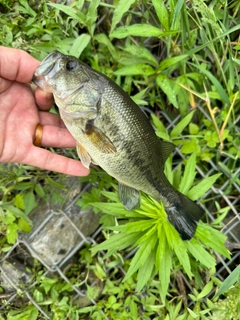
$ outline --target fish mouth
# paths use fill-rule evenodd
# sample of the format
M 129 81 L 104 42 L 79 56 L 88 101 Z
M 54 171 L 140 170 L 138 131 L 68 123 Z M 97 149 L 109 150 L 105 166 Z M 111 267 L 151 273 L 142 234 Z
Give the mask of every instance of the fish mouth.
M 47 81 L 55 75 L 60 69 L 59 63 L 62 56 L 62 54 L 61 53 L 57 51 L 53 51 L 53 52 L 46 56 L 45 58 L 37 68 L 34 73 L 32 80 L 35 84 L 46 91 Z

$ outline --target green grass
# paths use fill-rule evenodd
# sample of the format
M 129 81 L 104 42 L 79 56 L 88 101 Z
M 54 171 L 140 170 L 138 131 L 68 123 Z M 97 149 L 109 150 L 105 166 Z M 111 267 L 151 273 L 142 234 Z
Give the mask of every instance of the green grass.
M 219 187 L 229 180 L 229 186 L 223 191 L 231 200 L 239 196 L 232 183 L 240 183 L 238 176 L 234 174 L 239 167 L 240 149 L 240 137 L 237 122 L 240 113 L 239 76 L 240 61 L 239 56 L 240 5 L 238 0 L 226 1 L 174 0 L 164 1 L 160 0 L 138 1 L 121 0 L 112 2 L 75 0 L 70 6 L 42 1 L 20 1 L 15 5 L 10 1 L 0 1 L 2 31 L 0 35 L 0 44 L 26 50 L 40 61 L 51 51 L 56 50 L 79 57 L 93 68 L 104 73 L 115 81 L 140 105 L 149 108 L 152 114 L 150 119 L 159 137 L 178 146 L 186 160 L 175 159 L 180 164 L 177 168 L 170 158 L 166 164 L 165 171 L 170 181 L 195 200 L 203 195 L 201 189 L 206 192 L 213 183 Z M 101 171 L 93 171 L 90 177 L 81 179 L 99 185 L 79 199 L 79 205 L 84 208 L 92 205 L 105 213 L 101 219 L 103 225 L 102 240 L 106 240 L 93 249 L 94 257 L 89 248 L 83 248 L 79 253 L 80 261 L 88 272 L 84 281 L 89 297 L 97 301 L 95 305 L 91 305 L 81 308 L 73 303 L 72 286 L 57 278 L 53 280 L 42 276 L 44 270 L 37 268 L 33 271 L 36 285 L 29 291 L 41 308 L 53 319 L 103 319 L 107 316 L 111 319 L 176 319 L 180 320 L 220 318 L 219 309 L 227 320 L 236 315 L 239 301 L 239 274 L 233 270 L 233 276 L 224 283 L 215 277 L 216 263 L 212 249 L 228 256 L 223 246 L 224 238 L 219 231 L 228 210 L 226 204 L 218 203 L 221 195 L 210 193 L 210 198 L 204 199 L 205 207 L 213 203 L 216 220 L 209 226 L 200 225 L 195 237 L 188 244 L 174 245 L 179 240 L 173 229 L 172 240 L 168 237 L 170 225 L 165 225 L 165 233 L 160 234 L 155 215 L 147 216 L 153 200 L 143 199 L 148 210 L 129 215 L 122 209 L 114 190 L 114 181 Z M 27 232 L 32 227 L 28 215 L 40 198 L 61 202 L 60 191 L 64 186 L 64 177 L 54 173 L 50 175 L 39 170 L 20 165 L 1 166 L 0 190 L 2 194 L 0 204 L 1 258 L 16 241 L 18 232 Z M 9 306 L 4 312 L 8 320 L 27 319 L 42 319 L 41 313 L 30 303 L 18 308 Z M 218 177 L 214 176 L 206 182 L 196 173 L 196 166 L 206 174 L 211 167 L 209 161 L 213 162 L 224 174 Z M 105 285 L 100 299 L 88 282 L 91 271 L 97 280 Z M 170 280 L 179 287 L 179 278 L 188 277 L 193 289 L 186 292 L 169 285 Z M 161 116 L 160 109 L 164 111 L 172 121 L 180 114 L 180 119 L 174 128 L 167 130 L 165 118 Z M 135 246 L 138 250 L 134 257 L 124 261 L 125 256 Z M 70 277 L 72 285 L 78 280 L 78 271 L 74 270 Z M 122 246 L 116 250 L 113 242 L 122 240 Z M 109 250 L 104 259 L 98 249 Z M 219 286 L 221 296 L 213 296 Z M 125 279 L 119 268 L 119 264 L 126 273 Z M 66 150 L 65 155 L 72 156 L 72 151 Z M 211 240 L 211 229 L 217 235 Z M 231 311 L 227 302 L 231 301 Z M 228 300 L 222 300 L 226 294 Z M 109 208 L 115 208 L 113 213 Z

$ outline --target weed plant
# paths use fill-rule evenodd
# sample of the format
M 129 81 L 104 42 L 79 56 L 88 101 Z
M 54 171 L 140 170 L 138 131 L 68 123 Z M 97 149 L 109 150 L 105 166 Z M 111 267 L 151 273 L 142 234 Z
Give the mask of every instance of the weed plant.
M 4 309 L 2 319 L 44 319 L 43 311 L 51 319 L 175 319 L 179 320 L 202 319 L 239 319 L 240 271 L 238 266 L 223 282 L 216 277 L 216 252 L 229 260 L 230 256 L 224 245 L 226 237 L 219 231 L 229 208 L 221 199 L 221 195 L 207 192 L 213 185 L 220 186 L 229 181 L 225 194 L 231 200 L 239 196 L 233 185 L 240 184 L 239 176 L 235 173 L 240 165 L 240 134 L 239 55 L 240 1 L 163 0 L 75 1 L 68 3 L 60 3 L 30 0 L 9 1 L 5 0 L 0 2 L 1 45 L 23 49 L 41 61 L 53 49 L 78 57 L 93 68 L 107 75 L 123 88 L 148 115 L 160 138 L 175 144 L 179 151 L 174 158 L 170 157 L 165 165 L 165 173 L 174 186 L 194 200 L 201 199 L 206 208 L 213 206 L 215 221 L 208 224 L 201 222 L 192 241 L 184 242 L 168 222 L 162 205 L 142 194 L 142 208 L 131 212 L 124 210 L 119 200 L 115 181 L 99 169 L 93 170 L 90 176 L 80 180 L 91 181 L 93 187 L 91 193 L 85 193 L 78 203 L 83 209 L 93 205 L 96 212 L 104 213 L 101 219 L 103 227 L 101 242 L 92 248 L 86 247 L 79 251 L 79 265 L 84 265 L 86 276 L 79 279 L 79 266 L 70 269 L 68 276 L 69 284 L 61 278 L 45 278 L 43 268 L 36 267 L 32 272 L 35 286 L 28 290 L 39 308 L 30 302 L 16 309 L 13 303 Z M 0 181 L 1 198 L 0 203 L 1 258 L 5 255 L 16 241 L 19 232 L 28 232 L 31 228 L 31 222 L 28 216 L 40 199 L 62 202 L 60 194 L 64 188 L 64 176 L 16 164 L 0 165 Z M 90 305 L 82 307 L 74 299 L 73 286 L 86 289 Z M 214 174 L 202 180 L 197 173 L 197 168 L 207 175 L 211 163 L 224 174 Z M 167 124 L 162 112 L 173 122 L 179 117 L 174 129 L 166 129 Z M 71 157 L 76 156 L 73 150 L 51 150 Z M 187 289 L 183 283 L 186 278 L 191 287 Z M 90 274 L 94 276 L 96 286 L 92 285 Z M 210 198 L 203 198 L 206 191 Z M 178 154 L 185 155 L 182 161 Z M 104 283 L 102 290 L 100 283 Z

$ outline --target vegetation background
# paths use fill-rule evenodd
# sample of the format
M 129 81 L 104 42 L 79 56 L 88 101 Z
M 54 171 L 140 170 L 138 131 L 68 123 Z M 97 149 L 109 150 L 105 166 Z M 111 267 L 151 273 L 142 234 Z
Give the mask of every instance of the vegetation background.
M 240 287 L 239 248 L 240 220 L 239 216 L 240 100 L 239 90 L 240 46 L 240 4 L 238 0 L 226 1 L 176 0 L 62 1 L 19 1 L 1 0 L 0 5 L 0 45 L 24 49 L 41 61 L 53 49 L 78 57 L 93 68 L 107 75 L 119 84 L 145 112 L 154 126 L 159 137 L 167 141 L 172 141 L 177 147 L 173 157 L 166 162 L 165 171 L 168 178 L 177 188 L 194 200 L 200 199 L 206 214 L 204 222 L 199 225 L 195 237 L 189 242 L 182 242 L 167 221 L 162 207 L 143 195 L 143 204 L 140 211 L 129 214 L 121 206 L 117 194 L 115 181 L 99 169 L 93 170 L 90 176 L 80 181 L 90 181 L 92 187 L 90 192 L 85 192 L 77 203 L 82 208 L 94 207 L 96 212 L 102 212 L 101 222 L 104 229 L 92 238 L 92 242 L 100 244 L 93 247 L 87 239 L 77 254 L 79 263 L 71 267 L 64 278 L 61 272 L 53 274 L 36 260 L 32 269 L 31 285 L 23 287 L 17 286 L 17 295 L 5 295 L 3 287 L 0 294 L 1 319 L 179 319 L 239 319 L 240 309 Z M 0 165 L 0 226 L 1 262 L 16 248 L 18 233 L 31 231 L 32 225 L 28 216 L 41 199 L 54 202 L 63 202 L 61 191 L 64 187 L 67 177 L 16 164 L 12 165 Z M 61 152 L 70 157 L 77 157 L 74 150 L 51 150 L 55 152 Z M 79 303 L 79 292 L 88 297 L 88 303 Z

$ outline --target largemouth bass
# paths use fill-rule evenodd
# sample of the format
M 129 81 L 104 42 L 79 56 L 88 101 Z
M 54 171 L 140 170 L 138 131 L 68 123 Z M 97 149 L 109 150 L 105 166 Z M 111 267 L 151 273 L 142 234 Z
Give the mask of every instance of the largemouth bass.
M 35 72 L 33 79 L 34 83 L 45 91 L 53 93 L 55 101 L 59 108 L 60 115 L 66 126 L 76 140 L 78 155 L 83 165 L 88 168 L 91 163 L 97 164 L 118 181 L 119 185 L 119 197 L 126 209 L 131 210 L 140 207 L 140 191 L 144 192 L 158 201 L 162 201 L 170 222 L 176 229 L 184 240 L 190 239 L 194 234 L 197 223 L 204 213 L 199 206 L 175 189 L 169 182 L 164 174 L 164 163 L 174 148 L 173 144 L 160 140 L 155 134 L 154 130 L 143 112 L 121 88 L 106 76 L 92 69 L 73 56 L 64 55 L 58 51 L 54 51 L 45 58 Z

